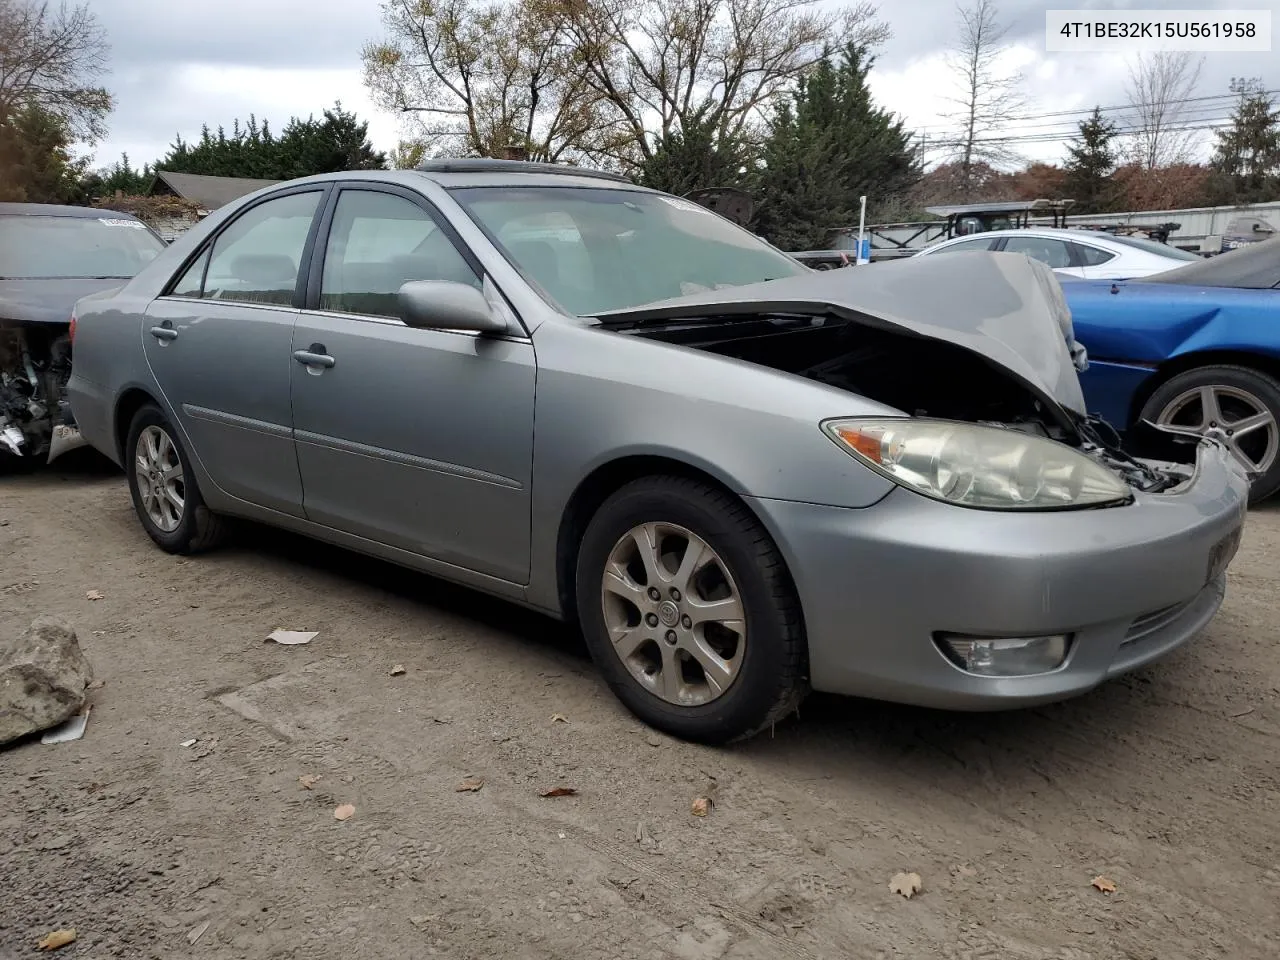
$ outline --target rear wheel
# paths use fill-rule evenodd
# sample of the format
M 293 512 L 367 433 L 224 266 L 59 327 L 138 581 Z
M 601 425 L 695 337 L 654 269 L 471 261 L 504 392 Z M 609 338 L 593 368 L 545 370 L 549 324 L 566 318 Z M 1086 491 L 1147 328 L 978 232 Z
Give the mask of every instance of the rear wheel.
M 125 448 L 125 463 L 134 507 L 145 530 L 157 545 L 171 553 L 192 554 L 215 546 L 225 538 L 225 521 L 205 506 L 186 454 L 176 437 L 176 433 L 159 408 L 147 403 L 134 414 Z
M 579 555 L 576 580 L 579 619 L 592 655 L 613 691 L 632 712 L 651 725 L 687 740 L 716 743 L 747 737 L 794 711 L 807 691 L 805 643 L 798 603 L 785 566 L 772 540 L 737 499 L 704 483 L 679 477 L 651 477 L 624 486 L 601 506 L 586 530 Z
M 1255 504 L 1280 490 L 1280 381 L 1259 371 L 1235 365 L 1212 365 L 1191 370 L 1175 376 L 1158 388 L 1143 406 L 1142 418 L 1171 430 L 1193 436 L 1218 435 L 1229 447 L 1236 458 L 1253 476 L 1249 501 Z

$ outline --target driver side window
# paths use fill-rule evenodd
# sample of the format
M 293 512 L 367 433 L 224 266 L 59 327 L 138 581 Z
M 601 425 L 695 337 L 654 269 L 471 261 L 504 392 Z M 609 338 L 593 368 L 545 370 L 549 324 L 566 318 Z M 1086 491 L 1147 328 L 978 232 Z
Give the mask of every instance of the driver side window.
M 393 318 L 398 317 L 398 291 L 404 283 L 414 281 L 450 281 L 481 287 L 481 279 L 431 214 L 415 203 L 398 195 L 368 190 L 345 189 L 339 197 L 326 246 L 320 296 L 320 310 L 369 316 Z

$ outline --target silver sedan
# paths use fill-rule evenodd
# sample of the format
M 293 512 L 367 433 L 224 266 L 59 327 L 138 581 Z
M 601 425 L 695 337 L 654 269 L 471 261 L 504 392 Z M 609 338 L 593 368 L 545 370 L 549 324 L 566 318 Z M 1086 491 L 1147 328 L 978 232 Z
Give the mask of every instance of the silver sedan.
M 946 708 L 990 709 L 1063 699 L 1164 654 L 1198 633 L 1218 610 L 1243 521 L 1248 481 L 1217 441 L 1202 440 L 1194 468 L 1132 459 L 1084 407 L 1077 373 L 1085 364 L 1058 284 L 1047 267 L 1011 253 L 925 259 L 816 273 L 700 206 L 591 171 L 494 161 L 448 161 L 409 171 L 334 174 L 272 186 L 219 211 L 175 243 L 122 289 L 77 304 L 70 397 L 83 437 L 125 468 L 140 523 L 161 549 L 188 554 L 217 544 L 231 515 L 269 523 L 424 571 L 578 623 L 611 689 L 642 719 L 679 736 L 713 743 L 749 735 L 792 713 L 809 688 Z

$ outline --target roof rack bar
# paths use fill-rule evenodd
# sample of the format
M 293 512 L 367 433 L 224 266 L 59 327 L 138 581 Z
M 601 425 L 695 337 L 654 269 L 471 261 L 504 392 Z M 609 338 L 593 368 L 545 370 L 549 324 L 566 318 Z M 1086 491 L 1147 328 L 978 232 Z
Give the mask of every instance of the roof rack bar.
M 415 169 L 420 172 L 433 173 L 501 173 L 516 174 L 521 173 L 562 175 L 601 179 L 615 182 L 634 183 L 629 177 L 611 172 L 563 164 L 484 158 L 461 158 L 457 159 L 433 159 L 422 162 Z

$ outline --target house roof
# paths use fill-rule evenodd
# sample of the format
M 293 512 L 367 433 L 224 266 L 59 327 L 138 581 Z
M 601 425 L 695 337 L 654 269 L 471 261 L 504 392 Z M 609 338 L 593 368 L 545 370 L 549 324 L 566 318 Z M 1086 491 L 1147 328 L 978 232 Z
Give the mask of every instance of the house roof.
M 195 202 L 205 209 L 212 211 L 254 191 L 281 182 L 277 180 L 255 179 L 199 175 L 158 170 L 149 191 L 151 195 L 170 192 Z

